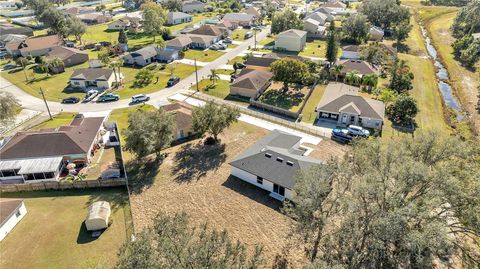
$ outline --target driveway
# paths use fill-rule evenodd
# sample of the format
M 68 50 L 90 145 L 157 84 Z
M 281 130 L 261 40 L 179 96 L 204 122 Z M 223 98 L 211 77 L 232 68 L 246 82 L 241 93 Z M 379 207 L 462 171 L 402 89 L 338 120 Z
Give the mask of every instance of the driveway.
M 91 112 L 111 110 L 119 108 L 128 107 L 131 99 L 123 99 L 118 101 L 109 103 L 94 103 L 62 104 L 61 103 L 48 101 L 48 104 L 52 112 L 59 112 L 63 111 L 76 112 Z M 11 92 L 21 103 L 23 107 L 38 111 L 47 111 L 43 100 L 28 94 L 7 80 L 0 76 L 0 91 L 4 91 Z M 207 77 L 210 73 L 210 69 L 217 69 L 221 66 L 228 63 L 228 61 L 236 57 L 249 47 L 254 45 L 254 39 L 248 39 L 230 51 L 221 56 L 214 61 L 207 64 L 198 70 L 198 79 L 200 80 Z M 148 103 L 153 104 L 157 104 L 170 96 L 188 89 L 196 83 L 195 73 L 183 79 L 177 84 L 169 88 L 162 89 L 149 95 L 151 99 Z M 257 34 L 257 42 L 261 41 L 267 36 L 270 31 L 270 27 Z

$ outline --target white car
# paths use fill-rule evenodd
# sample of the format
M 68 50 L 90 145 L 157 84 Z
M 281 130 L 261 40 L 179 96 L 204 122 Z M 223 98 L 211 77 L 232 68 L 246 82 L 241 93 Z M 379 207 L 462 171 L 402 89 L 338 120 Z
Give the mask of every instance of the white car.
M 357 136 L 368 137 L 370 134 L 371 133 L 367 130 L 359 126 L 354 125 L 350 125 L 347 130 L 348 130 L 348 133 L 353 136 Z
M 99 93 L 99 91 L 97 90 L 89 90 L 86 94 L 86 95 L 83 101 L 86 102 L 88 102 L 94 99 Z
M 121 174 L 120 173 L 120 169 L 111 168 L 102 172 L 100 178 L 103 179 L 113 179 L 120 178 Z
M 150 97 L 149 97 L 144 94 L 140 94 L 132 96 L 132 101 L 130 102 L 135 103 L 142 103 L 146 102 L 150 100 Z

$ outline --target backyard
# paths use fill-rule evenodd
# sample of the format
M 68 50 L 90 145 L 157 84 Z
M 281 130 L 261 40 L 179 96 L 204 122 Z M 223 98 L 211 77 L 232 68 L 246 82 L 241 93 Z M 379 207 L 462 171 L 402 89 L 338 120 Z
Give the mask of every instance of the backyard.
M 303 51 L 302 51 L 297 55 L 302 56 L 320 58 L 324 58 L 325 56 L 327 45 L 326 41 L 320 40 L 313 40 L 308 42 L 307 42 Z
M 299 88 L 289 87 L 288 91 L 284 91 L 282 83 L 274 83 L 260 96 L 261 97 L 257 100 L 263 103 L 278 107 L 293 112 L 297 112 L 305 101 L 305 97 L 308 93 L 309 90 L 308 87 L 303 87 Z
M 28 212 L 12 231 L 0 244 L 0 268 L 112 268 L 117 259 L 117 251 L 126 238 L 130 238 L 133 229 L 127 193 L 123 188 L 106 188 L 104 189 L 70 190 L 60 191 L 40 191 L 20 193 L 2 193 L 2 198 L 18 198 L 25 199 L 25 204 Z M 87 213 L 89 205 L 96 201 L 108 201 L 112 209 L 112 224 L 99 238 L 95 239 L 87 232 L 83 222 Z
M 224 52 L 212 50 L 211 50 L 190 49 L 186 51 L 185 50 L 185 54 L 184 58 L 186 59 L 195 60 L 202 62 L 211 62 L 215 60 L 221 56 L 225 54 Z
M 326 88 L 326 85 L 321 84 L 316 86 L 313 92 L 307 101 L 307 102 L 302 112 L 302 122 L 309 123 L 314 123 L 316 118 L 317 112 L 316 114 L 315 110 Z

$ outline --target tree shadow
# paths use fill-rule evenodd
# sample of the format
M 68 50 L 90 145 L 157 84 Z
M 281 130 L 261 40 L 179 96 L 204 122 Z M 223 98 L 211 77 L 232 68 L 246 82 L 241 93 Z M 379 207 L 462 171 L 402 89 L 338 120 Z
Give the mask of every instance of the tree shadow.
M 128 181 L 131 193 L 138 194 L 142 193 L 145 188 L 150 188 L 154 182 L 159 170 L 161 163 L 154 158 L 144 160 L 138 160 L 134 159 L 129 161 L 125 164 Z
M 395 42 L 393 45 L 393 47 L 397 49 L 398 52 L 403 53 L 408 53 L 410 51 L 410 47 L 406 44 L 400 43 Z
M 86 228 L 85 222 L 82 222 L 77 236 L 77 244 L 86 244 L 94 241 L 101 236 L 101 235 L 98 237 L 92 237 L 91 234 Z
M 275 210 L 279 212 L 282 205 L 281 202 L 269 196 L 269 192 L 246 182 L 234 176 L 230 175 L 227 180 L 221 185 L 228 188 L 242 195 L 263 205 Z
M 197 180 L 206 175 L 208 171 L 215 170 L 219 168 L 226 160 L 225 148 L 224 144 L 205 145 L 200 141 L 196 143 L 189 143 L 184 145 L 175 153 L 174 160 L 176 164 L 173 168 L 173 174 L 176 175 L 175 180 L 178 182 L 189 182 L 193 180 Z

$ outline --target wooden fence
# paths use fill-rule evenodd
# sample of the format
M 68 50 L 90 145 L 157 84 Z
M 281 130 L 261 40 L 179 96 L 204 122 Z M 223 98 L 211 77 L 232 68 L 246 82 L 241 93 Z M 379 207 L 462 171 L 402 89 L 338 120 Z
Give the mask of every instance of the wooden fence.
M 48 181 L 32 183 L 16 184 L 0 184 L 0 192 L 15 192 L 30 191 L 53 190 L 81 189 L 90 188 L 96 188 L 111 187 L 126 186 L 127 184 L 126 179 L 110 179 L 102 180 L 100 179 L 98 180 L 67 181 L 58 182 L 56 181 Z

